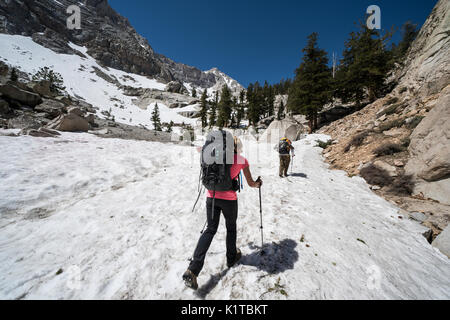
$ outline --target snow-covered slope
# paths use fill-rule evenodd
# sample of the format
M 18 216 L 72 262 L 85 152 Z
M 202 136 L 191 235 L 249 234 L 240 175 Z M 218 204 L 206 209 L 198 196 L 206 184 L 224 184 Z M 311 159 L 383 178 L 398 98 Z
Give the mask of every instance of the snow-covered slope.
M 199 155 L 194 148 L 156 143 L 103 139 L 87 134 L 64 134 L 58 139 L 44 139 L 28 137 L 0 137 L 0 262 L 0 299 L 199 299 L 450 299 L 450 263 L 448 258 L 430 246 L 422 235 L 424 227 L 406 218 L 400 219 L 397 208 L 374 194 L 360 177 L 349 178 L 344 172 L 328 170 L 314 141 L 324 136 L 311 136 L 295 144 L 297 151 L 293 175 L 286 181 L 277 177 L 278 160 L 271 147 L 244 139 L 245 151 L 254 174 L 264 177 L 263 208 L 266 255 L 260 257 L 258 247 L 260 239 L 258 190 L 246 188 L 239 198 L 238 243 L 244 256 L 239 265 L 225 273 L 225 229 L 223 222 L 208 254 L 204 270 L 199 278 L 200 290 L 198 294 L 185 288 L 181 280 L 205 220 L 205 202 L 201 202 L 195 213 L 191 212 L 197 188 Z
M 31 38 L 21 36 L 0 34 L 0 59 L 26 73 L 33 74 L 41 67 L 47 66 L 62 75 L 68 93 L 76 97 L 80 97 L 89 103 L 99 108 L 98 116 L 102 116 L 101 111 L 109 111 L 117 122 L 138 126 L 142 125 L 149 128 L 153 127 L 151 123 L 151 113 L 154 107 L 154 102 L 145 109 L 140 108 L 132 102 L 133 98 L 123 94 L 118 86 L 124 85 L 137 88 L 149 88 L 161 90 L 165 90 L 165 84 L 146 77 L 100 66 L 95 60 L 87 54 L 86 48 L 70 44 L 72 48 L 82 53 L 86 58 L 76 55 L 59 54 L 36 43 Z M 195 120 L 184 117 L 178 114 L 176 110 L 171 109 L 162 102 L 158 104 L 162 122 L 168 122 L 173 121 L 177 123 L 195 124 Z M 110 81 L 105 80 L 104 75 L 108 76 Z
M 215 76 L 216 81 L 215 85 L 207 89 L 207 94 L 209 98 L 214 98 L 216 92 L 221 92 L 223 87 L 227 85 L 232 93 L 232 96 L 239 97 L 241 91 L 246 89 L 242 85 L 232 78 L 227 75 L 216 68 L 212 68 L 211 70 L 203 71 L 207 74 L 211 74 Z M 186 83 L 185 81 L 184 86 L 191 92 L 194 87 L 200 96 L 204 90 L 204 88 L 196 86 L 191 83 Z

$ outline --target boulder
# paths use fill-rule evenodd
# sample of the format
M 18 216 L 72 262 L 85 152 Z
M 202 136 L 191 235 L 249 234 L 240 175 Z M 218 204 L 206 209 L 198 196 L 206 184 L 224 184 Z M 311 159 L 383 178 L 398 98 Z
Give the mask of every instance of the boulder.
M 86 102 L 79 100 L 77 105 L 82 111 L 90 113 L 96 113 L 96 111 L 94 107 L 90 104 Z
M 44 127 L 40 127 L 42 128 L 39 128 L 39 131 L 48 133 L 56 136 L 60 136 L 61 135 L 58 131 L 49 129 Z
M 391 129 L 383 132 L 384 135 L 392 137 L 406 136 L 409 134 L 409 130 L 405 128 L 393 128 Z
M 395 160 L 394 163 L 395 166 L 398 167 L 404 167 L 404 165 L 405 165 L 403 161 L 399 160 Z
M 51 90 L 50 86 L 51 86 L 50 82 L 46 80 L 41 80 L 43 81 L 35 82 L 31 82 L 27 84 L 27 87 L 35 93 L 40 95 L 41 96 L 49 98 L 54 97 L 54 95 Z
M 67 114 L 72 114 L 77 115 L 81 117 L 84 117 L 85 113 L 85 112 L 81 110 L 81 109 L 77 107 L 72 106 L 70 107 L 69 107 L 67 111 L 69 113 Z
M 0 93 L 2 93 L 4 97 L 8 99 L 12 99 L 30 107 L 34 107 L 42 102 L 42 101 L 41 97 L 37 94 L 29 92 L 19 88 L 16 86 L 9 83 L 9 84 L 4 85 L 0 86 Z
M 279 142 L 281 138 L 285 137 L 293 141 L 297 141 L 300 137 L 304 130 L 303 126 L 291 120 L 286 119 L 279 121 L 277 120 L 272 122 L 265 132 L 263 134 L 260 139 L 260 141 L 268 143 L 275 144 Z
M 90 114 L 85 117 L 85 118 L 88 122 L 88 123 L 92 125 L 95 124 L 95 116 L 94 114 Z
M 450 226 L 449 226 L 433 241 L 432 246 L 438 249 L 445 255 L 449 258 L 450 258 Z
M 26 129 L 21 132 L 21 134 L 26 135 L 32 136 L 32 137 L 51 138 L 55 138 L 59 136 L 60 134 L 59 132 L 41 127 L 37 131 L 36 129 L 26 130 Z
M 73 132 L 88 132 L 90 127 L 89 122 L 85 119 L 77 115 L 72 113 L 73 114 L 62 115 L 57 118 L 51 122 L 45 127 L 48 129 L 52 129 L 60 131 Z
M 397 170 L 396 167 L 390 165 L 383 161 L 377 160 L 379 161 L 375 161 L 374 164 L 375 166 L 386 171 L 391 177 L 395 177 L 398 176 Z
M 59 101 L 47 99 L 43 99 L 43 103 L 40 104 L 35 107 L 35 111 L 45 113 L 47 118 L 52 119 L 62 114 L 65 108 L 65 105 Z
M 72 100 L 68 97 L 64 96 L 58 96 L 54 98 L 54 99 L 63 103 L 67 106 L 71 105 L 72 104 Z
M 405 167 L 406 173 L 414 176 L 419 183 L 416 186 L 414 193 L 423 193 L 425 197 L 439 201 L 446 204 L 450 204 L 450 172 L 450 86 L 448 86 L 441 95 L 435 106 L 416 128 L 411 136 L 411 142 L 409 148 L 410 158 Z
M 8 120 L 8 128 L 11 129 L 26 129 L 24 128 L 32 129 L 36 129 L 41 128 L 42 124 L 40 120 L 34 117 L 27 114 L 24 114 L 17 117 Z
M 410 217 L 415 220 L 422 223 L 423 222 L 427 219 L 427 216 L 424 214 L 420 212 L 412 212 L 411 214 L 410 212 Z

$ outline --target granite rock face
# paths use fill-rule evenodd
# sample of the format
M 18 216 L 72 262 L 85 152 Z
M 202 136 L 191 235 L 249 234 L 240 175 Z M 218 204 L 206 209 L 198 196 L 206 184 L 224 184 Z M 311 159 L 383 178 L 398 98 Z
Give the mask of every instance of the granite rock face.
M 405 95 L 408 97 L 427 96 L 438 93 L 450 83 L 450 1 L 446 0 L 440 0 L 437 4 L 421 29 L 419 34 L 413 43 L 404 62 L 405 68 L 398 74 L 399 85 L 396 89 L 401 91 L 406 89 Z
M 424 120 L 420 123 L 411 136 L 411 143 L 409 148 L 410 158 L 405 168 L 407 173 L 415 176 L 418 181 L 415 192 L 424 194 L 425 196 L 450 205 L 450 102 L 450 85 L 443 93 L 442 93 L 435 106 Z
M 432 244 L 433 246 L 434 247 L 438 249 L 445 255 L 449 258 L 450 258 L 450 227 L 447 227 L 434 241 Z

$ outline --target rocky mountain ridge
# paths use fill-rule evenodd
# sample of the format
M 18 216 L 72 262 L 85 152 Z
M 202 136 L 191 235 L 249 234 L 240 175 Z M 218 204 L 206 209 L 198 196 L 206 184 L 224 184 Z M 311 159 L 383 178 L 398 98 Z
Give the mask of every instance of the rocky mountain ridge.
M 139 35 L 127 20 L 112 9 L 106 0 L 85 0 L 84 3 L 74 0 L 22 0 L 0 1 L 0 33 L 22 35 L 32 37 L 34 41 L 56 52 L 83 55 L 67 44 L 71 42 L 79 46 L 86 46 L 88 54 L 96 59 L 101 65 L 132 73 L 148 76 L 167 83 L 174 81 L 182 83 L 191 83 L 194 87 L 209 88 L 220 82 L 227 81 L 223 76 L 202 71 L 194 67 L 175 62 L 168 58 L 155 52 L 146 39 Z M 66 21 L 69 16 L 66 11 L 70 5 L 78 5 L 81 10 L 81 30 L 68 30 Z M 238 83 L 239 89 L 243 88 Z

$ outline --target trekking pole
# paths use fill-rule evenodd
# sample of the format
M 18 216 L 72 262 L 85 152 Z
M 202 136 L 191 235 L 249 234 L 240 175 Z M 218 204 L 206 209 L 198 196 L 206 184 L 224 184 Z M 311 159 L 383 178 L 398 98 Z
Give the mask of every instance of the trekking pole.
M 294 162 L 295 156 L 292 156 L 291 163 L 291 176 L 293 174 Z
M 260 210 L 260 215 L 261 227 L 260 225 L 261 233 L 261 243 L 262 241 L 261 250 L 261 255 L 265 254 L 264 253 L 263 247 L 264 243 L 263 234 L 263 224 L 262 207 L 262 187 L 259 188 L 259 192 Z M 260 177 L 261 178 L 260 176 L 257 181 L 260 181 Z

